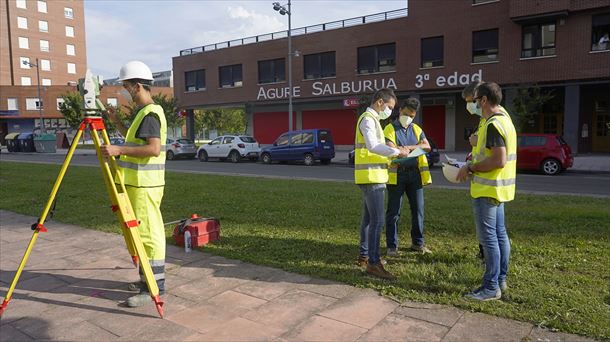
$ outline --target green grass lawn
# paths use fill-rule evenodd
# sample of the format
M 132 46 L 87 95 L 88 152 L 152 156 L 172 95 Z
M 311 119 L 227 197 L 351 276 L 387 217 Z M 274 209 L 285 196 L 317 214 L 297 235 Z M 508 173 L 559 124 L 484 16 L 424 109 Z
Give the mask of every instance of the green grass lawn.
M 461 308 L 534 323 L 546 327 L 610 341 L 610 273 L 610 200 L 575 196 L 517 195 L 517 199 L 506 206 L 507 225 L 512 245 L 511 265 L 508 281 L 509 287 L 501 301 L 478 303 L 463 299 L 463 294 L 479 284 L 483 270 L 475 256 L 477 248 L 469 193 L 461 190 L 426 189 L 426 241 L 435 253 L 431 255 L 405 253 L 401 257 L 389 259 L 388 269 L 399 278 L 392 283 L 364 276 L 354 262 L 358 253 L 358 234 L 361 210 L 361 193 L 355 185 L 343 183 L 168 173 L 162 210 L 166 222 L 188 217 L 192 213 L 220 218 L 222 226 L 221 242 L 205 246 L 206 251 L 223 256 L 378 290 L 383 294 L 401 301 L 410 300 L 454 305 Z M 100 171 L 89 167 L 71 167 L 59 192 L 55 220 L 106 231 L 119 232 L 115 217 L 110 211 Z M 0 167 L 0 208 L 34 216 L 40 215 L 60 166 L 1 162 Z M 408 213 L 400 224 L 400 238 L 404 246 L 409 245 Z M 171 238 L 171 227 L 167 227 L 167 236 Z

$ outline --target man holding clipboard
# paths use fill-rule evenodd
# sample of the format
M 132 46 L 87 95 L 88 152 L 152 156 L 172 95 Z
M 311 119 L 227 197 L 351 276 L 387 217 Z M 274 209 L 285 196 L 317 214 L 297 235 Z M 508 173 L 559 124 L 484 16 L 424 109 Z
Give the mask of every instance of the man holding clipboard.
M 422 253 L 432 253 L 424 244 L 424 203 L 423 186 L 433 183 L 432 182 L 425 153 L 430 151 L 430 145 L 422 129 L 413 122 L 421 103 L 415 98 L 407 98 L 400 108 L 399 117 L 384 128 L 384 133 L 387 145 L 394 147 L 406 147 L 410 152 L 407 157 L 393 160 L 393 165 L 389 170 L 389 179 L 387 187 L 388 195 L 388 205 L 386 213 L 386 243 L 388 256 L 398 256 L 398 239 L 397 226 L 399 221 L 403 198 L 405 194 L 409 201 L 411 216 L 411 236 L 412 242 L 410 250 Z

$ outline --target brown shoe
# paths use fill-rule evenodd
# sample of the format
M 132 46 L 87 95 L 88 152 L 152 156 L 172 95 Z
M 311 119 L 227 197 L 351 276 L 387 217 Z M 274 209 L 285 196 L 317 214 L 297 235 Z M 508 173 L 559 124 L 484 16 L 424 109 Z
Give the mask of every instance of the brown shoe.
M 368 256 L 359 256 L 356 262 L 357 265 L 364 268 L 365 267 L 367 267 L 368 263 Z M 380 258 L 380 261 L 382 265 L 386 265 L 387 263 L 386 259 Z
M 385 270 L 382 264 L 380 263 L 376 263 L 378 264 L 368 264 L 366 269 L 366 273 L 370 275 L 378 277 L 383 279 L 394 280 L 397 278 L 389 272 Z
M 357 260 L 357 265 L 361 267 L 366 267 L 368 263 L 368 256 L 359 256 Z

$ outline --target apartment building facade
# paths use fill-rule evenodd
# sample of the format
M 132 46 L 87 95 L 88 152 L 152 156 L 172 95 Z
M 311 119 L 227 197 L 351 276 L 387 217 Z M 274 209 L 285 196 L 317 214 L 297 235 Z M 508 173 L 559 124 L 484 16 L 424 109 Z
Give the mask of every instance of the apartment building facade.
M 173 60 L 174 93 L 180 105 L 192 115 L 193 109 L 232 106 L 245 106 L 248 118 L 248 129 L 261 143 L 270 143 L 288 128 L 287 98 L 291 90 L 293 97 L 293 128 L 328 128 L 332 130 L 337 145 L 353 145 L 358 105 L 377 88 L 386 87 L 393 88 L 401 100 L 409 96 L 419 97 L 424 107 L 417 119 L 440 149 L 451 150 L 468 150 L 468 143 L 464 138 L 477 125 L 477 119 L 468 114 L 460 94 L 463 87 L 475 78 L 499 83 L 505 91 L 504 105 L 511 110 L 523 90 L 541 89 L 543 93 L 552 95 L 536 115 L 526 122 L 521 131 L 561 134 L 577 152 L 610 152 L 610 43 L 604 43 L 602 38 L 610 29 L 610 0 L 585 1 L 575 0 L 540 1 L 514 0 L 410 0 L 408 8 L 292 30 L 293 89 L 287 85 L 287 32 L 279 32 L 182 50 Z

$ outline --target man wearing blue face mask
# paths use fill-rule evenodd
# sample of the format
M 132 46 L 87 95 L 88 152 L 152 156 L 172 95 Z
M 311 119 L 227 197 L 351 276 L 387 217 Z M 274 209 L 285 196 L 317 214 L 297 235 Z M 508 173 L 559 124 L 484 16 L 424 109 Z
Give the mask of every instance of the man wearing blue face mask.
M 387 146 L 384 141 L 383 131 L 380 124 L 380 120 L 388 119 L 396 103 L 396 97 L 391 89 L 384 88 L 377 91 L 373 96 L 371 104 L 359 118 L 356 126 L 355 141 L 355 160 L 354 167 L 355 182 L 363 192 L 363 207 L 362 220 L 360 228 L 360 248 L 357 262 L 361 267 L 365 267 L 368 274 L 385 279 L 394 280 L 394 276 L 384 268 L 379 252 L 380 236 L 384 221 L 384 204 L 386 185 L 388 181 L 388 166 L 390 162 L 389 157 L 406 156 L 409 151 L 405 148 L 395 148 Z
M 430 249 L 424 245 L 424 201 L 423 186 L 427 185 L 432 183 L 426 155 L 422 155 L 416 158 L 401 162 L 397 167 L 389 169 L 388 193 L 388 205 L 386 213 L 386 240 L 388 256 L 398 256 L 398 235 L 397 230 L 403 199 L 405 194 L 409 201 L 411 217 L 411 243 L 410 250 L 422 253 L 431 253 Z M 431 147 L 422 129 L 413 122 L 421 103 L 415 98 L 409 98 L 401 105 L 399 117 L 390 124 L 385 127 L 384 132 L 386 143 L 392 147 L 403 147 L 411 151 L 420 148 L 429 153 Z

